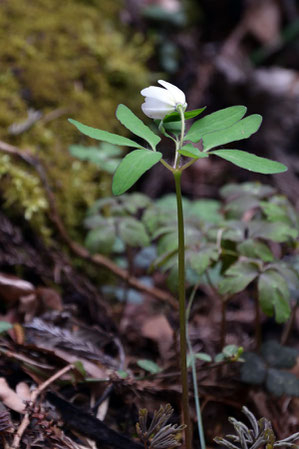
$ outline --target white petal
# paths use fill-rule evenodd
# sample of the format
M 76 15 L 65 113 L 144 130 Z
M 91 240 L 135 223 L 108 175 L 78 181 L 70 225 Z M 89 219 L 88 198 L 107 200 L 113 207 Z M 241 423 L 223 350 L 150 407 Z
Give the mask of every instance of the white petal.
M 147 102 L 146 102 L 141 105 L 142 110 L 144 114 L 153 119 L 163 119 L 166 115 L 174 110 L 174 108 L 170 109 L 169 106 L 164 103 L 160 103 L 159 106 L 154 106 L 151 104 Z
M 159 87 L 153 86 L 149 86 L 151 87 L 146 88 L 141 91 L 141 94 L 147 98 L 151 98 L 159 100 L 169 104 L 169 105 L 174 106 L 175 106 L 175 101 L 173 97 L 170 92 L 165 89 Z
M 170 83 L 163 80 L 158 80 L 159 85 L 160 84 L 168 90 L 171 94 L 176 104 L 180 104 L 184 105 L 186 102 L 186 98 L 184 92 L 174 85 Z
M 163 109 L 166 108 L 169 110 L 174 110 L 175 108 L 175 106 L 168 103 L 159 99 L 147 97 L 145 99 L 145 103 L 151 108 L 158 108 L 158 109 L 162 107 Z

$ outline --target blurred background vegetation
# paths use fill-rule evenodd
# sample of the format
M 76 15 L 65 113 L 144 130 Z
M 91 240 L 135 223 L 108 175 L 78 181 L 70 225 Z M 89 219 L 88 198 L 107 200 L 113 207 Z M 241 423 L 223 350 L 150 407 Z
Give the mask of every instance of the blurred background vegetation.
M 69 230 L 74 236 L 76 227 L 82 220 L 82 213 L 98 196 L 110 192 L 110 183 L 105 174 L 99 174 L 97 168 L 74 160 L 68 152 L 68 145 L 78 139 L 78 135 L 67 121 L 67 117 L 72 116 L 92 125 L 113 131 L 119 131 L 115 116 L 116 104 L 123 102 L 135 109 L 138 103 L 138 91 L 150 82 L 149 71 L 145 66 L 153 50 L 151 43 L 140 33 L 133 30 L 121 22 L 119 16 L 123 7 L 122 2 L 108 0 L 88 1 L 66 1 L 52 0 L 25 1 L 13 0 L 1 2 L 0 29 L 0 58 L 1 64 L 0 87 L 0 127 L 1 139 L 21 148 L 28 148 L 45 162 L 60 211 Z M 47 203 L 35 173 L 28 171 L 28 167 L 18 164 L 6 155 L 1 155 L 1 185 L 6 207 L 16 206 L 45 236 L 49 233 L 44 214 Z
M 85 139 L 66 121 L 70 116 L 92 126 L 123 133 L 115 119 L 115 108 L 120 103 L 125 103 L 140 116 L 140 89 L 162 77 L 176 84 L 185 91 L 190 108 L 208 105 L 208 112 L 234 104 L 246 104 L 250 111 L 264 114 L 264 124 L 257 136 L 244 145 L 244 149 L 279 160 L 290 166 L 288 174 L 268 179 L 293 201 L 297 201 L 298 182 L 297 177 L 299 169 L 296 154 L 298 112 L 298 43 L 299 29 L 298 6 L 295 1 L 195 0 L 69 0 L 62 3 L 57 0 L 3 0 L 0 5 L 0 59 L 1 63 L 0 86 L 0 139 L 22 149 L 29 149 L 44 162 L 61 216 L 72 238 L 82 239 L 82 221 L 87 208 L 99 197 L 110 195 L 111 171 L 100 160 L 96 165 L 71 156 L 68 147 L 72 144 L 93 144 Z M 22 214 L 44 238 L 52 234 L 46 216 L 48 205 L 43 189 L 35 172 L 27 165 L 0 154 L 2 203 L 10 213 Z M 265 180 L 209 159 L 193 166 L 184 182 L 184 192 L 190 197 L 217 197 L 219 187 L 228 181 Z M 145 193 L 156 198 L 173 189 L 166 175 L 161 177 L 158 167 L 137 186 Z M 172 151 L 165 146 L 165 152 Z

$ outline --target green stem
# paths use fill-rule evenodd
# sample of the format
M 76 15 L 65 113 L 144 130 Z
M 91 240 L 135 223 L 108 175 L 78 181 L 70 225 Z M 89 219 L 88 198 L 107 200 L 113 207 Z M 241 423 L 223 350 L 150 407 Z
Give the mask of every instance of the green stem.
M 184 170 L 194 164 L 197 160 L 198 159 L 192 159 L 190 160 L 185 164 L 181 167 L 181 170 Z
M 178 289 L 179 297 L 179 311 L 180 333 L 180 363 L 181 373 L 182 395 L 182 403 L 184 422 L 187 426 L 185 430 L 185 443 L 186 449 L 191 449 L 192 445 L 191 429 L 190 422 L 188 388 L 187 352 L 186 325 L 186 311 L 185 288 L 185 253 L 184 230 L 184 225 L 182 201 L 181 186 L 181 178 L 182 172 L 178 169 L 173 172 L 174 176 L 176 190 L 177 206 L 178 234 L 178 271 L 179 285 Z
M 184 142 L 185 128 L 185 122 L 184 109 L 182 105 L 178 105 L 177 110 L 180 114 L 181 120 L 181 131 L 179 143 L 178 141 L 176 145 L 175 159 L 174 164 L 174 168 L 177 169 L 179 168 L 180 156 L 180 155 L 178 152 L 178 150 L 182 148 Z
M 201 449 L 206 449 L 205 437 L 204 434 L 200 404 L 198 386 L 197 382 L 196 363 L 192 346 L 188 331 L 188 323 L 195 294 L 198 288 L 198 284 L 194 286 L 188 305 L 186 313 L 187 339 L 188 347 L 191 360 L 192 376 L 194 395 L 195 404 L 197 419 L 197 425 L 199 434 L 200 442 Z
M 172 172 L 173 172 L 174 169 L 165 161 L 162 159 L 160 161 L 166 168 Z

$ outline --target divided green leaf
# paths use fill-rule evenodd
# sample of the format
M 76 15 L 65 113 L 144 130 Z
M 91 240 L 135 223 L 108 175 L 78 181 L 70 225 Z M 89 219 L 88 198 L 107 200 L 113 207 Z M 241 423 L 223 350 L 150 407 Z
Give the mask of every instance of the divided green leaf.
M 277 271 L 273 269 L 269 269 L 260 275 L 258 281 L 258 291 L 260 304 L 263 311 L 266 315 L 271 316 L 275 313 L 275 318 L 278 323 L 283 323 L 289 318 L 290 314 L 290 303 L 289 305 L 290 294 L 288 286 L 285 280 Z
M 112 191 L 114 195 L 120 195 L 125 192 L 134 185 L 137 180 L 148 170 L 157 163 L 162 157 L 162 153 L 145 150 L 136 150 L 126 155 L 117 168 L 113 178 L 112 187 Z
M 249 236 L 252 238 L 261 238 L 281 243 L 296 239 L 298 235 L 298 231 L 296 228 L 292 227 L 287 224 L 280 222 L 272 222 L 270 223 L 263 220 L 254 220 L 248 223 Z
M 155 151 L 156 146 L 161 140 L 159 136 L 158 136 L 147 126 L 126 106 L 122 104 L 117 107 L 116 116 L 121 123 L 129 130 L 134 134 L 142 138 L 148 142 Z
M 122 240 L 128 245 L 134 247 L 143 247 L 148 246 L 150 242 L 149 237 L 142 222 L 138 221 L 138 220 L 131 217 L 125 217 L 120 221 L 119 226 L 119 234 Z
M 257 173 L 268 174 L 272 174 L 284 172 L 288 169 L 284 164 L 251 154 L 244 151 L 239 150 L 227 149 L 222 150 L 215 150 L 210 152 L 209 154 L 214 154 L 240 167 Z
M 228 270 L 226 270 L 224 279 L 219 283 L 219 293 L 223 295 L 227 294 L 232 295 L 239 292 L 243 290 L 257 277 L 258 273 L 258 269 L 256 263 L 248 262 L 238 261 L 231 266 Z
M 96 147 L 94 146 L 72 145 L 68 148 L 71 155 L 81 160 L 89 162 L 95 164 L 103 170 L 108 172 L 112 174 L 115 170 L 120 160 L 122 153 L 122 149 L 111 144 L 106 143 L 102 143 L 101 146 Z
M 102 130 L 91 127 L 83 124 L 77 121 L 72 119 L 67 120 L 72 124 L 83 134 L 94 139 L 120 146 L 127 146 L 135 148 L 142 148 L 142 145 L 139 144 L 128 138 Z
M 263 242 L 251 239 L 248 239 L 238 244 L 237 248 L 240 254 L 250 258 L 256 258 L 260 259 L 265 262 L 269 262 L 273 261 L 274 257 L 271 251 L 268 246 L 264 243 Z
M 244 106 L 233 106 L 215 112 L 206 116 L 192 124 L 190 128 L 185 137 L 185 140 L 189 140 L 196 143 L 205 135 L 216 131 L 225 129 L 231 126 L 238 121 L 245 115 L 247 108 Z
M 225 129 L 216 131 L 212 133 L 208 134 L 203 137 L 203 141 L 204 151 L 207 151 L 217 146 L 226 144 L 232 142 L 245 139 L 249 137 L 258 130 L 260 126 L 262 121 L 262 117 L 257 114 L 249 116 L 244 119 L 239 121 L 230 127 Z
M 88 232 L 85 242 L 85 245 L 90 252 L 93 253 L 99 252 L 103 254 L 110 254 L 114 245 L 116 237 L 115 232 L 114 226 L 111 226 L 111 223 L 105 225 L 107 226 L 98 227 Z
M 190 266 L 198 275 L 202 275 L 210 265 L 213 261 L 217 261 L 219 257 L 219 253 L 216 245 L 212 245 L 205 247 L 196 252 L 193 252 L 190 257 Z

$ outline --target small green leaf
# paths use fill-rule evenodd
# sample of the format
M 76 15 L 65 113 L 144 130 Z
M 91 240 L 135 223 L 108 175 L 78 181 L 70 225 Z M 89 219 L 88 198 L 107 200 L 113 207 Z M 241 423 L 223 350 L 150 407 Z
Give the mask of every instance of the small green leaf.
M 292 224 L 291 214 L 293 212 L 290 205 L 288 204 L 286 199 L 282 199 L 277 203 L 272 202 L 268 201 L 260 201 L 260 206 L 262 210 L 265 214 L 268 220 L 272 222 L 283 222 L 287 224 Z M 276 199 L 278 197 L 273 197 L 272 201 Z
M 193 270 L 200 276 L 203 274 L 213 261 L 217 261 L 219 257 L 219 253 L 216 245 L 211 245 L 199 249 L 198 251 L 194 252 L 190 255 L 190 265 Z
M 258 269 L 256 264 L 249 262 L 237 261 L 227 270 L 226 270 L 224 279 L 219 283 L 219 293 L 223 295 L 227 294 L 232 295 L 239 292 L 243 290 L 257 277 L 258 273 Z
M 250 258 L 259 258 L 263 261 L 265 262 L 269 262 L 273 261 L 274 257 L 271 251 L 268 246 L 264 243 L 256 240 L 250 239 L 248 239 L 238 244 L 237 249 L 241 255 L 243 255 Z
M 240 352 L 240 347 L 236 345 L 232 344 L 230 345 L 226 345 L 223 349 L 222 351 L 225 356 L 229 358 L 232 358 L 237 356 Z
M 186 144 L 178 151 L 181 155 L 192 158 L 197 159 L 206 157 L 210 156 L 208 154 L 201 151 L 197 148 L 195 147 L 191 144 Z
M 137 361 L 137 365 L 141 368 L 148 372 L 152 374 L 157 374 L 161 372 L 162 370 L 156 363 L 151 360 L 145 359 L 141 359 Z
M 169 122 L 164 124 L 164 129 L 169 133 L 171 133 L 175 135 L 179 135 L 181 131 L 181 121 L 175 121 L 177 122 L 172 121 L 174 122 Z
M 129 130 L 134 134 L 142 138 L 148 142 L 155 151 L 156 146 L 161 140 L 159 136 L 158 136 L 135 115 L 126 105 L 120 104 L 117 109 L 116 116 L 121 123 Z
M 149 245 L 150 241 L 147 233 L 143 224 L 139 221 L 131 217 L 125 217 L 120 221 L 119 226 L 119 234 L 121 239 L 128 245 L 134 247 L 144 247 Z
M 127 146 L 135 148 L 142 148 L 142 145 L 139 144 L 128 138 L 102 130 L 91 127 L 83 124 L 77 121 L 72 119 L 67 120 L 72 124 L 83 134 L 94 139 L 120 146 Z
M 194 362 L 196 361 L 195 359 L 201 360 L 207 362 L 212 362 L 212 358 L 209 354 L 201 352 L 197 353 L 189 353 L 187 356 L 187 365 L 188 369 L 191 365 L 193 361 Z
M 262 117 L 257 114 L 249 116 L 244 119 L 239 121 L 230 127 L 225 129 L 221 130 L 208 134 L 203 137 L 203 143 L 204 151 L 207 151 L 217 146 L 226 144 L 232 142 L 245 139 L 249 137 L 258 130 L 260 126 L 262 121 Z
M 215 112 L 206 116 L 203 118 L 193 123 L 185 137 L 185 140 L 189 140 L 196 143 L 206 134 L 225 129 L 231 126 L 238 121 L 245 115 L 247 108 L 244 106 L 233 106 Z
M 12 324 L 8 322 L 4 321 L 0 321 L 0 334 L 1 334 L 8 331 L 9 330 L 13 328 Z
M 122 370 L 117 370 L 116 372 L 118 376 L 122 379 L 126 379 L 129 375 L 126 371 Z
M 202 200 L 193 201 L 189 208 L 190 212 L 190 215 L 194 215 L 204 222 L 207 223 L 219 223 L 223 218 L 221 214 L 221 204 L 218 200 L 200 199 Z
M 269 269 L 260 275 L 258 281 L 258 289 L 259 301 L 262 309 L 265 314 L 271 317 L 275 311 L 275 318 L 278 323 L 283 323 L 289 318 L 290 314 L 290 303 L 289 305 L 290 294 L 288 286 L 285 280 L 277 271 L 273 269 Z
M 298 234 L 297 228 L 291 227 L 287 224 L 281 222 L 269 223 L 263 220 L 254 220 L 248 223 L 249 236 L 252 238 L 261 238 L 275 241 L 281 243 L 296 239 Z
M 81 361 L 77 360 L 74 364 L 74 365 L 76 369 L 81 375 L 84 379 L 85 378 L 87 374 L 83 364 Z
M 207 353 L 199 352 L 194 354 L 194 358 L 207 362 L 211 362 L 212 361 L 212 357 L 208 354 Z
M 272 174 L 284 172 L 288 169 L 286 166 L 278 162 L 251 154 L 240 150 L 226 149 L 224 150 L 215 150 L 210 152 L 209 154 L 214 154 L 240 167 L 257 173 L 268 174 Z
M 114 145 L 105 142 L 101 144 L 97 147 L 91 146 L 76 145 L 72 145 L 69 147 L 69 151 L 72 156 L 84 161 L 87 161 L 91 163 L 95 164 L 100 168 L 105 171 L 112 174 L 115 170 L 120 160 L 122 153 L 122 149 Z
M 112 191 L 114 195 L 121 195 L 134 185 L 137 180 L 148 170 L 153 166 L 159 162 L 162 157 L 162 153 L 158 152 L 154 152 L 147 150 L 136 150 L 126 155 L 117 168 L 113 178 L 112 187 Z
M 186 120 L 193 118 L 194 118 L 202 113 L 206 108 L 207 107 L 204 107 L 202 108 L 184 112 L 185 121 Z M 163 120 L 164 123 L 172 122 L 176 121 L 180 121 L 181 119 L 180 113 L 176 112 L 174 112 L 165 116 Z
M 112 222 L 106 222 L 105 226 L 98 227 L 89 231 L 86 237 L 85 241 L 85 245 L 88 250 L 93 254 L 99 252 L 103 254 L 111 254 L 115 242 L 116 236 L 114 227 Z

